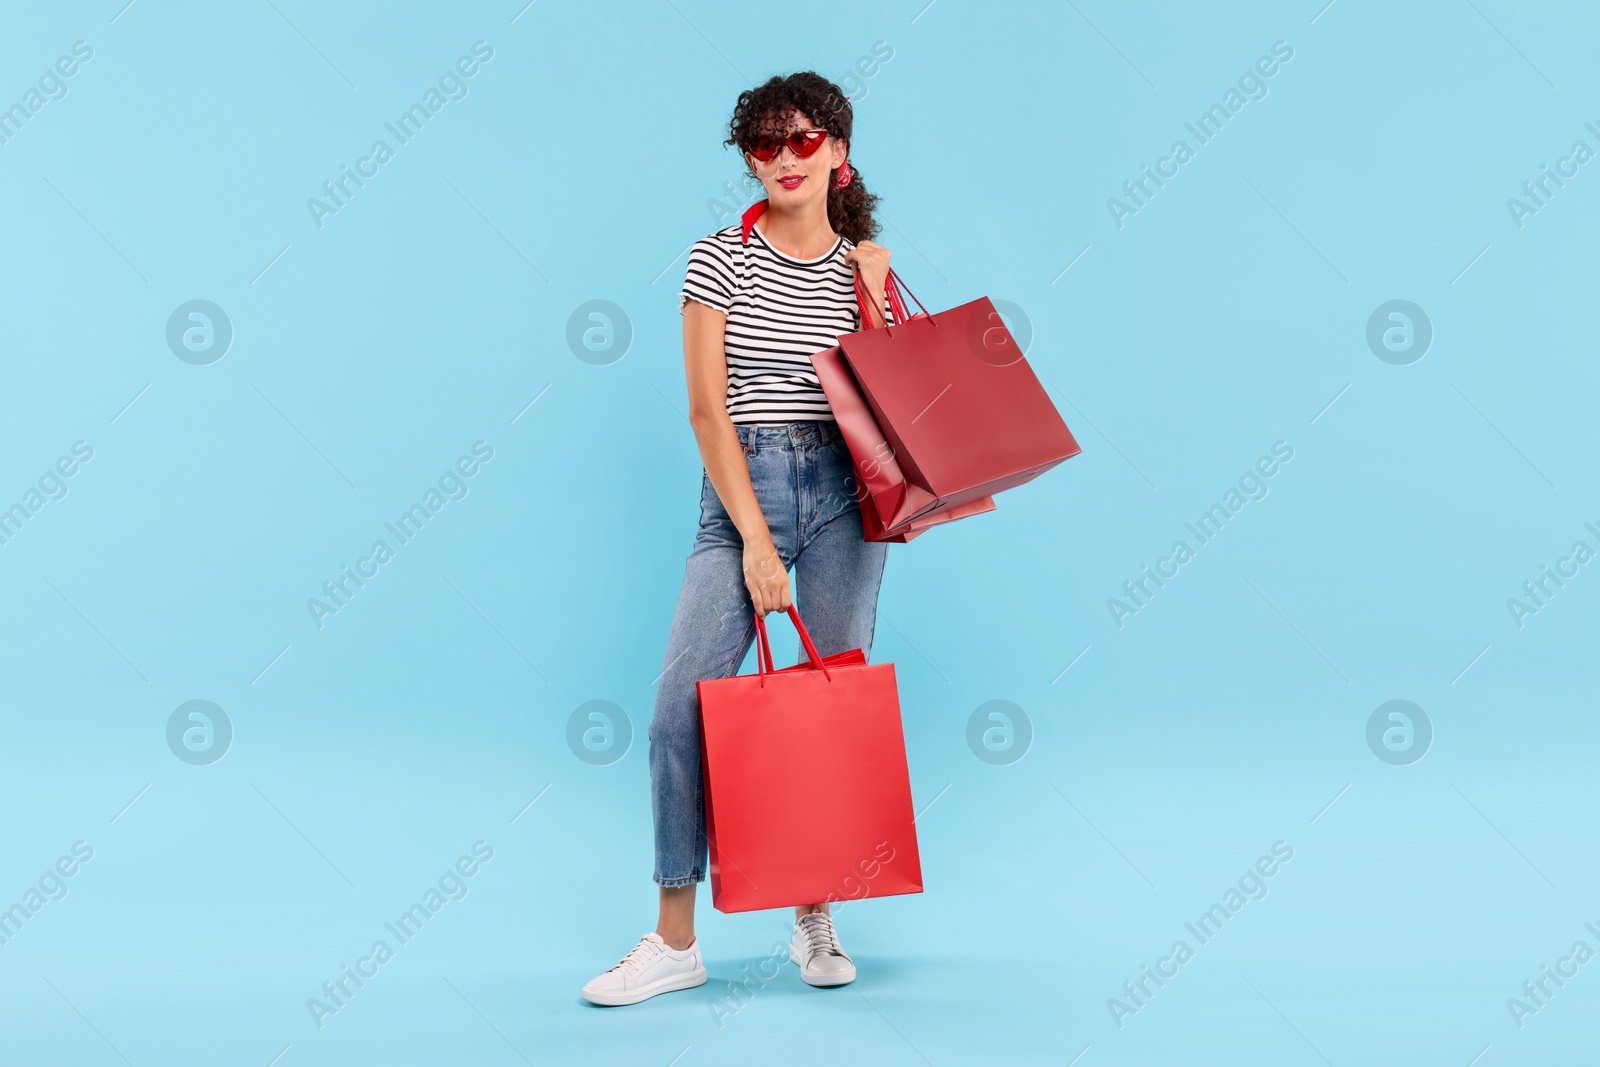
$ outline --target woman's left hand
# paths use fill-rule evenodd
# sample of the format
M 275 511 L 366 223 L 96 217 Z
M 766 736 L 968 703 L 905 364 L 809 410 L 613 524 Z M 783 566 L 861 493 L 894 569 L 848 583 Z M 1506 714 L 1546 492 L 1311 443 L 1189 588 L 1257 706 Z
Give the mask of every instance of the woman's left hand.
M 860 273 L 865 291 L 873 296 L 875 306 L 882 315 L 885 310 L 885 292 L 890 263 L 890 250 L 875 242 L 868 240 L 858 243 L 845 254 L 845 260 L 853 264 Z

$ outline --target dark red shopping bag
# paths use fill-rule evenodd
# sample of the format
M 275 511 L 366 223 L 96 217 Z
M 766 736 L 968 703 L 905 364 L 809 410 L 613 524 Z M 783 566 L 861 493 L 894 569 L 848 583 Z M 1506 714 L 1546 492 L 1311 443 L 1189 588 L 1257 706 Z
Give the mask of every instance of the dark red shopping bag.
M 951 506 L 927 508 L 931 496 L 925 489 L 907 480 L 838 346 L 834 346 L 811 355 L 811 361 L 853 461 L 864 536 L 867 541 L 905 543 L 937 524 L 994 510 L 993 498 L 986 496 Z M 873 326 L 858 276 L 856 291 L 864 330 Z M 884 516 L 915 514 L 891 530 Z M 891 295 L 891 307 L 898 320 L 904 313 L 903 302 L 896 307 L 896 297 Z
M 1024 483 L 1082 451 L 987 296 L 933 315 L 911 294 L 923 314 L 906 317 L 898 291 L 904 284 L 891 268 L 887 293 L 898 322 L 838 337 L 840 353 L 896 461 L 907 488 L 891 512 L 879 514 L 886 528 L 892 531 L 921 516 L 975 502 Z
M 774 672 L 764 620 L 757 614 L 758 673 L 697 682 L 713 906 L 726 913 L 923 891 L 894 665 L 868 665 L 860 648 L 825 658 L 819 655 L 793 605 L 788 610 L 810 661 Z

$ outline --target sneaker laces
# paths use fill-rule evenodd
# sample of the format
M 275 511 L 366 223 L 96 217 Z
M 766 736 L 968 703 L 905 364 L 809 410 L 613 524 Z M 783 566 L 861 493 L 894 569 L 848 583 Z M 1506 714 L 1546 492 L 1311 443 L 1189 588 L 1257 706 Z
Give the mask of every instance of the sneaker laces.
M 831 954 L 848 957 L 840 945 L 830 917 L 825 913 L 811 913 L 798 920 L 797 925 L 804 939 L 807 958 L 822 954 Z
M 629 975 L 635 974 L 641 969 L 665 948 L 664 942 L 658 943 L 645 934 L 635 947 L 631 950 L 615 965 L 607 970 L 620 970 Z

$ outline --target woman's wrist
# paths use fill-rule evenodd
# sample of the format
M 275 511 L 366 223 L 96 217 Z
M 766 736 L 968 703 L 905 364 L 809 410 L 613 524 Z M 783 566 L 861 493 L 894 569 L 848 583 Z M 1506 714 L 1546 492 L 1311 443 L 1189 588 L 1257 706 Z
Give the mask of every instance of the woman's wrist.
M 759 529 L 748 532 L 741 532 L 741 538 L 747 550 L 752 550 L 762 554 L 776 553 L 776 548 L 768 527 L 763 522 Z

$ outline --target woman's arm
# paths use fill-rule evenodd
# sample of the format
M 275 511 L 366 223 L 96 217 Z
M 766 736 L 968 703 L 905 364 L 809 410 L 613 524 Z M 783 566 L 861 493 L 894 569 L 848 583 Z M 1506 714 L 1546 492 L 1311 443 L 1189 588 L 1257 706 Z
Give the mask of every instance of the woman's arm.
M 691 298 L 683 306 L 685 360 L 691 423 L 709 480 L 741 536 L 744 546 L 744 576 L 756 611 L 763 616 L 772 611 L 786 611 L 790 605 L 790 579 L 774 544 L 751 481 L 744 451 L 726 406 L 728 380 L 725 344 L 726 315 Z

